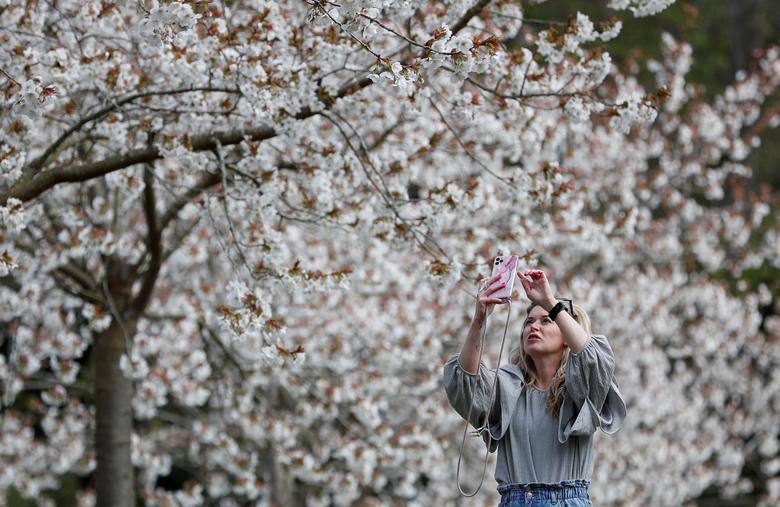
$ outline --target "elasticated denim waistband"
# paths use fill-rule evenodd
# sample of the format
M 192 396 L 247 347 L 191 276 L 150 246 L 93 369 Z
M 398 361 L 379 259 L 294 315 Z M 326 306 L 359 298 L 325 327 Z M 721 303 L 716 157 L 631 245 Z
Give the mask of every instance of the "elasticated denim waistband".
M 497 488 L 503 499 L 508 496 L 508 500 L 533 497 L 548 500 L 560 500 L 572 498 L 588 498 L 588 488 L 591 481 L 584 479 L 578 479 L 574 480 L 564 481 L 556 484 L 534 483 L 505 483 L 499 484 Z

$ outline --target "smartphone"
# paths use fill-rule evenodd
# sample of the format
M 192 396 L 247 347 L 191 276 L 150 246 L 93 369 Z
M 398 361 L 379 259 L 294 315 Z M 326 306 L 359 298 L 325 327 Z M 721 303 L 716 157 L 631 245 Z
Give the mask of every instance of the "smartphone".
M 518 255 L 511 255 L 507 256 L 497 256 L 493 261 L 491 278 L 499 274 L 502 277 L 490 286 L 502 283 L 507 284 L 502 289 L 493 293 L 488 297 L 507 298 L 511 296 L 516 275 L 518 260 Z

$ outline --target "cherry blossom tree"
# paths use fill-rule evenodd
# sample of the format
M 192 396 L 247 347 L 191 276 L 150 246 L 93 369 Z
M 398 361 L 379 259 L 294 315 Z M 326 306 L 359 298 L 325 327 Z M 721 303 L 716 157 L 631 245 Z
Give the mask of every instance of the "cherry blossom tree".
M 769 47 L 712 102 L 685 79 L 693 57 L 687 44 L 663 35 L 664 58 L 645 63 L 656 83 L 643 87 L 636 68 L 616 69 L 604 44 L 620 35 L 620 21 L 595 22 L 579 12 L 560 24 L 526 22 L 519 2 L 241 1 L 227 2 L 0 1 L 2 115 L 0 119 L 0 301 L 2 414 L 0 488 L 47 505 L 66 479 L 77 477 L 79 505 L 134 505 L 138 494 L 143 503 L 173 505 L 427 505 L 454 502 L 459 419 L 445 402 L 440 366 L 464 338 L 475 285 L 497 252 L 520 253 L 525 265 L 547 268 L 558 292 L 571 295 L 592 313 L 596 330 L 611 337 L 630 414 L 622 432 L 598 443 L 593 499 L 604 505 L 674 504 L 716 488 L 731 496 L 758 486 L 767 505 L 780 499 L 780 448 L 774 416 L 780 408 L 780 319 L 757 310 L 777 301 L 770 288 L 729 290 L 722 277 L 765 266 L 779 269 L 780 229 L 771 194 L 750 197 L 742 190 L 751 168 L 745 163 L 764 129 L 778 126 L 778 109 L 769 102 L 780 83 L 780 52 Z M 647 17 L 669 6 L 670 0 L 609 1 L 610 7 Z M 747 464 L 760 470 L 755 485 L 742 476 Z M 485 486 L 481 500 L 494 504 L 497 495 Z

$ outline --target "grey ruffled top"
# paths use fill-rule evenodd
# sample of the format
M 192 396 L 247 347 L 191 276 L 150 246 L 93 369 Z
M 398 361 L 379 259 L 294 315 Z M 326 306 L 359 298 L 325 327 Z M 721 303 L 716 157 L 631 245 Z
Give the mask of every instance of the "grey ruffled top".
M 488 417 L 489 435 L 483 431 L 482 436 L 490 452 L 498 450 L 495 478 L 498 483 L 537 483 L 554 484 L 564 480 L 591 479 L 593 470 L 593 436 L 597 428 L 608 434 L 613 434 L 619 430 L 627 413 L 626 406 L 614 374 L 615 358 L 607 338 L 601 335 L 591 335 L 580 353 L 571 353 L 566 368 L 564 399 L 557 422 L 545 407 L 548 392 L 525 384 L 523 372 L 518 365 L 506 364 L 499 367 L 496 398 L 492 407 L 488 407 L 495 372 L 481 362 L 478 373 L 472 374 L 464 370 L 459 363 L 459 354 L 452 355 L 444 366 L 444 385 L 450 404 L 465 420 L 469 409 L 469 402 L 473 404 L 469 422 L 476 428 Z

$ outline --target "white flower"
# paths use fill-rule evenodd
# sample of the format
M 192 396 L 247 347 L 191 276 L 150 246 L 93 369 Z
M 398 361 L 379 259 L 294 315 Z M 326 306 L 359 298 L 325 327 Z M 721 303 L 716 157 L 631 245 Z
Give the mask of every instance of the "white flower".
M 675 0 L 609 0 L 608 7 L 618 10 L 631 10 L 635 17 L 643 17 L 652 15 L 662 11 L 675 2 Z
M 0 253 L 0 277 L 6 276 L 15 269 L 19 267 L 14 261 L 12 257 L 7 250 L 2 250 Z
M 619 35 L 622 29 L 622 21 L 616 21 L 608 30 L 601 32 L 600 37 L 603 42 L 606 42 L 615 38 Z
M 275 345 L 269 345 L 262 348 L 262 354 L 264 359 L 269 366 L 275 367 L 279 367 L 284 364 L 284 360 L 281 356 L 279 351 Z
M 448 52 L 452 50 L 457 51 L 461 53 L 468 54 L 473 46 L 472 36 L 469 32 L 464 32 L 454 36 L 450 38 L 448 42 L 447 47 Z
M 579 40 L 584 42 L 593 40 L 597 34 L 595 34 L 594 27 L 593 23 L 588 16 L 582 13 L 578 12 L 576 18 L 576 27 L 577 25 L 576 35 Z
M 148 16 L 143 19 L 139 25 L 139 34 L 146 39 L 168 43 L 177 41 L 181 44 L 186 41 L 182 38 L 186 32 L 192 29 L 197 21 L 202 16 L 194 13 L 190 5 L 176 1 L 161 6 L 155 1 L 153 6 L 150 10 Z
M 9 198 L 4 206 L 0 206 L 0 224 L 2 224 L 3 228 L 14 233 L 20 233 L 26 226 L 28 217 L 26 216 L 23 203 L 19 199 L 13 198 Z
M 29 119 L 36 119 L 42 114 L 43 110 L 42 106 L 46 103 L 49 97 L 55 95 L 57 90 L 53 85 L 44 85 L 41 77 L 34 76 L 21 83 L 21 89 L 12 105 L 12 111 L 16 114 Z
M 627 134 L 635 123 L 652 123 L 655 119 L 657 115 L 657 111 L 652 107 L 648 105 L 641 99 L 634 99 L 626 101 L 625 105 L 619 106 L 616 109 L 619 115 L 611 117 L 609 123 L 611 128 L 618 130 L 620 132 Z
M 138 380 L 145 378 L 149 373 L 148 365 L 145 359 L 136 352 L 132 352 L 130 359 L 125 353 L 120 356 L 119 366 L 121 371 L 126 377 Z
M 565 105 L 564 110 L 568 117 L 577 123 L 582 123 L 587 121 L 590 117 L 590 112 L 588 106 L 580 96 L 574 96 L 569 99 Z

